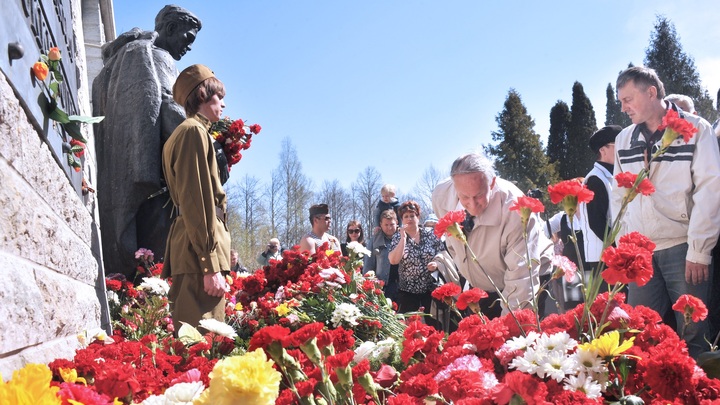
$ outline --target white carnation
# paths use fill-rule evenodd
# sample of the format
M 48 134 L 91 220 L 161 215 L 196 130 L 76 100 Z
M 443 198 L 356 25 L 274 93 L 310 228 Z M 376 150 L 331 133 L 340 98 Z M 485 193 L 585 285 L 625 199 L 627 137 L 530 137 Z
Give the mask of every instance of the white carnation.
M 360 257 L 367 256 L 371 256 L 371 252 L 360 243 L 355 241 L 351 242 L 350 242 L 346 244 L 347 249 L 352 251 L 358 255 Z
M 165 392 L 165 404 L 178 405 L 191 405 L 195 399 L 199 397 L 205 388 L 204 384 L 200 381 L 192 382 L 178 383 L 168 388 Z
M 325 281 L 320 283 L 320 286 L 326 285 L 333 288 L 339 288 L 343 285 L 347 283 L 345 276 L 341 271 L 335 268 L 329 268 L 323 269 L 318 273 Z
M 234 329 L 229 325 L 223 322 L 221 322 L 215 319 L 203 319 L 199 321 L 199 326 L 213 333 L 229 338 L 234 339 L 237 335 Z
M 148 277 L 140 284 L 138 288 L 143 290 L 148 291 L 156 295 L 160 295 L 165 296 L 168 294 L 170 287 L 166 281 L 161 279 L 157 277 Z
M 376 348 L 376 344 L 371 341 L 367 341 L 358 346 L 355 350 L 355 355 L 353 361 L 357 363 L 365 359 L 369 359 L 373 355 Z

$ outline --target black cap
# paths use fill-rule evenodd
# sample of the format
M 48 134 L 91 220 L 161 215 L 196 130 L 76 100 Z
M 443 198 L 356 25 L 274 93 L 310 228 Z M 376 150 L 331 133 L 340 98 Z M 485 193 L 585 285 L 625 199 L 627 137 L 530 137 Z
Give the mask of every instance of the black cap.
M 614 143 L 616 136 L 622 131 L 622 127 L 618 125 L 609 125 L 611 126 L 606 126 L 598 130 L 592 134 L 589 140 L 589 147 L 594 153 L 598 153 L 599 149 L 606 145 L 610 143 Z

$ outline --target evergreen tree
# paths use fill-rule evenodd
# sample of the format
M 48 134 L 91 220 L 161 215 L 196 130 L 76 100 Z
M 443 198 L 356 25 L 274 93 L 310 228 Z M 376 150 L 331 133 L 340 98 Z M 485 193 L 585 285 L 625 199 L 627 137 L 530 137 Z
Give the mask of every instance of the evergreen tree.
M 501 177 L 514 183 L 524 192 L 531 189 L 538 188 L 545 189 L 548 184 L 555 182 L 557 177 L 554 165 L 549 163 L 538 134 L 534 130 L 534 121 L 523 104 L 519 94 L 511 88 L 504 104 L 504 109 L 496 118 L 499 127 L 498 131 L 492 133 L 492 139 L 498 143 L 494 145 L 486 145 L 484 148 L 487 155 L 495 158 L 495 167 Z
M 606 114 L 605 125 L 618 125 L 624 128 L 632 124 L 630 119 L 621 109 L 621 104 L 617 98 L 613 86 L 609 82 L 606 91 L 606 95 L 607 99 L 606 104 Z
M 550 163 L 555 164 L 558 174 L 561 179 L 567 179 L 568 174 L 567 161 L 568 132 L 571 119 L 570 108 L 564 101 L 558 100 L 554 106 L 550 109 L 550 124 L 548 140 L 547 153 L 548 159 Z
M 573 86 L 572 95 L 571 120 L 568 132 L 567 155 L 566 159 L 568 171 L 566 174 L 568 178 L 583 177 L 587 174 L 594 164 L 595 158 L 588 145 L 590 136 L 597 130 L 595 114 L 593 107 L 583 88 L 582 84 L 576 81 Z
M 645 65 L 655 70 L 663 83 L 667 94 L 673 93 L 686 95 L 693 99 L 698 114 L 712 123 L 718 116 L 709 93 L 701 84 L 700 78 L 695 66 L 693 58 L 684 52 L 673 23 L 663 16 L 658 16 L 654 27 L 655 31 L 651 34 L 650 45 L 646 51 Z

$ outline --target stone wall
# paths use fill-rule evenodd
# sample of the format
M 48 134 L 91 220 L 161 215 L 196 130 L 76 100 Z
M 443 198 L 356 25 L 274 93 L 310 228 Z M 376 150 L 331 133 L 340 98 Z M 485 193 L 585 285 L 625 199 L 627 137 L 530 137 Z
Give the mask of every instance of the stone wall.
M 102 327 L 108 331 L 109 326 L 100 248 L 96 205 L 93 194 L 80 196 L 39 131 L 37 120 L 28 115 L 27 105 L 36 100 L 22 100 L 13 89 L 13 81 L 28 80 L 20 75 L 0 71 L 0 133 L 3 139 L 0 145 L 0 319 L 0 373 L 6 381 L 12 376 L 12 372 L 30 362 L 46 363 L 60 357 L 71 358 L 78 345 L 77 335 L 83 331 Z M 78 87 L 76 97 L 83 115 L 90 115 L 88 65 L 84 48 L 80 46 L 77 52 Z M 92 130 L 88 125 L 85 134 L 89 141 L 82 175 L 91 182 L 96 178 Z M 80 1 L 72 1 L 73 36 L 77 44 L 84 44 Z M 25 58 L 35 58 L 36 51 L 26 52 Z M 46 122 L 42 125 L 53 125 L 52 121 Z M 5 38 L 0 38 L 5 47 Z

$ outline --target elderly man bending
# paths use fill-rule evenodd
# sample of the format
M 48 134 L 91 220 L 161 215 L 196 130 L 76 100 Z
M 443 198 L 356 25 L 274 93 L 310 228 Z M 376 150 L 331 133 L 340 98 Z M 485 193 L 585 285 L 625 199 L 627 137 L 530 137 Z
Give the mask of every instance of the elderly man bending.
M 449 211 L 466 210 L 466 219 L 463 230 L 466 234 L 469 246 L 478 258 L 478 264 L 473 261 L 465 244 L 456 238 L 451 237 L 446 240 L 447 246 L 460 272 L 472 286 L 487 291 L 491 298 L 498 298 L 488 275 L 507 298 L 512 311 L 525 306 L 533 299 L 533 285 L 538 286 L 539 276 L 550 271 L 553 252 L 552 242 L 543 234 L 542 221 L 534 215 L 529 219 L 527 245 L 523 235 L 523 226 L 518 212 L 508 210 L 524 194 L 513 184 L 497 177 L 490 161 L 482 155 L 473 153 L 459 157 L 452 165 L 450 177 L 437 185 L 432 194 L 433 209 L 440 218 Z M 491 317 L 507 312 L 508 308 L 496 305 L 490 309 L 486 305 L 494 301 L 487 299 L 480 303 L 484 314 Z M 529 246 L 532 272 L 528 268 L 526 258 L 527 246 Z

